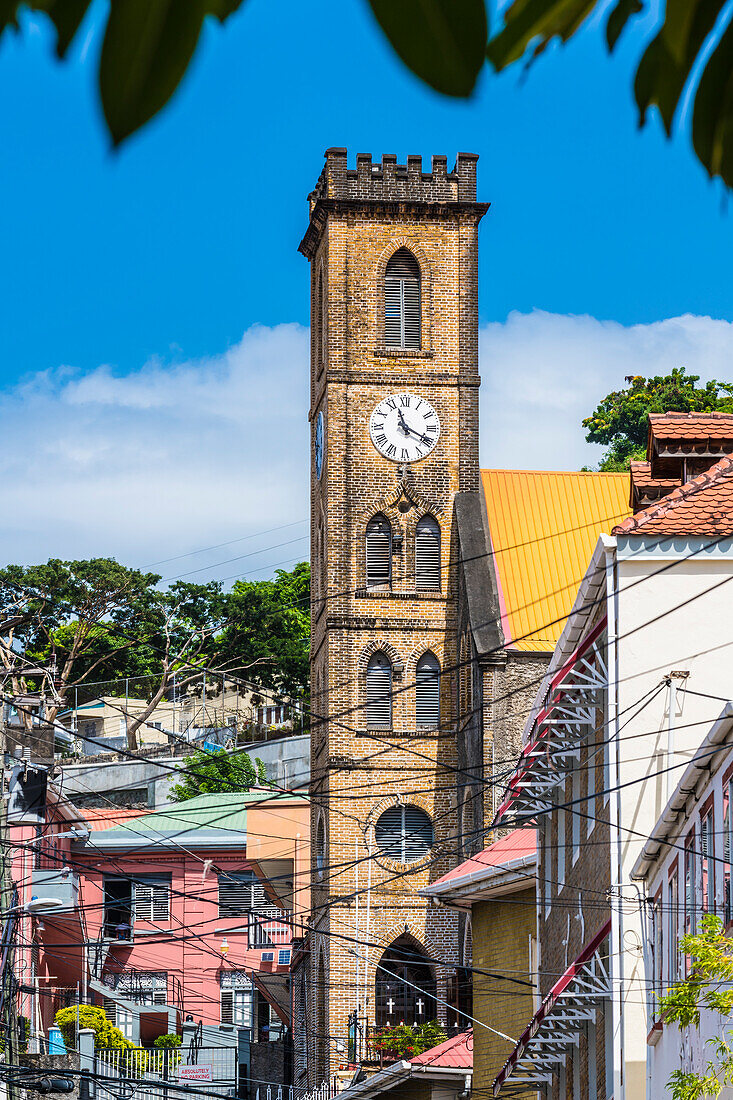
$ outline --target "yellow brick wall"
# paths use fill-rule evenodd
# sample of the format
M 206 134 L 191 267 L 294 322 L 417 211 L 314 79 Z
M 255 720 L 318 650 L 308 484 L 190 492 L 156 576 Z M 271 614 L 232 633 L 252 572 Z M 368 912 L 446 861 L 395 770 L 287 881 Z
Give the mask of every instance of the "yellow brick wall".
M 311 261 L 312 325 L 311 425 L 321 411 L 325 420 L 325 457 L 322 477 L 311 479 L 313 605 L 311 651 L 312 706 L 317 717 L 312 724 L 312 849 L 315 858 L 319 817 L 325 823 L 327 873 L 313 869 L 313 959 L 324 953 L 325 983 L 312 967 L 315 1020 L 326 1018 L 326 1035 L 312 1052 L 314 1084 L 342 1063 L 349 1013 L 356 1008 L 373 1022 L 375 971 L 383 951 L 405 931 L 435 960 L 438 998 L 445 999 L 457 957 L 457 919 L 454 913 L 433 907 L 416 893 L 459 861 L 454 675 L 444 676 L 441 692 L 441 736 L 415 736 L 414 692 L 399 690 L 414 681 L 417 658 L 429 648 L 448 669 L 456 662 L 456 588 L 450 553 L 454 496 L 460 490 L 478 491 L 478 386 L 477 233 L 485 208 L 475 204 L 475 161 L 465 157 L 455 177 L 445 171 L 444 158 L 423 175 L 413 162 L 403 176 L 388 157 L 378 172 L 361 160 L 358 174 L 347 175 L 345 156 L 333 151 L 311 202 L 311 221 L 302 249 Z M 373 407 L 389 393 L 414 392 L 430 401 L 441 420 L 441 437 L 430 455 L 403 472 L 374 449 L 367 427 Z M 421 267 L 422 347 L 418 350 L 383 347 L 383 273 L 390 255 L 404 245 L 414 253 Z M 398 797 L 423 807 L 435 821 L 436 844 L 429 858 L 412 868 L 371 856 L 375 820 Z M 363 709 L 366 662 L 378 647 L 405 665 L 402 677 L 396 680 L 392 730 L 369 734 Z M 403 538 L 403 550 L 394 555 L 392 592 L 363 592 L 365 523 L 382 511 Z M 442 530 L 442 592 L 416 593 L 412 577 L 415 525 L 426 511 L 436 516 Z M 368 959 L 358 995 L 354 943 L 358 938 Z
M 536 909 L 535 890 L 531 889 L 473 905 L 472 920 L 474 980 L 473 1005 L 474 1018 L 509 1036 L 517 1039 L 534 1015 L 534 1003 L 531 990 L 509 979 L 530 980 L 529 937 L 536 939 Z M 494 1079 L 511 1052 L 514 1044 L 502 1039 L 487 1028 L 474 1025 L 474 1095 L 490 1095 Z M 481 971 L 504 976 L 502 981 Z

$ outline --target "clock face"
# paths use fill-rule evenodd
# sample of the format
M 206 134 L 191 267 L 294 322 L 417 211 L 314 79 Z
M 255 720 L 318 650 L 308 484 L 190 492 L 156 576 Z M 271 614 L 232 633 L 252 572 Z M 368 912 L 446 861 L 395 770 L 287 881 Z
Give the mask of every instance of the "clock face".
M 325 442 L 324 439 L 324 422 L 323 413 L 319 411 L 316 421 L 314 439 L 315 465 L 317 478 L 320 479 L 322 474 Z
M 395 462 L 415 462 L 427 456 L 435 447 L 440 436 L 440 421 L 432 405 L 423 398 L 414 394 L 402 393 L 383 398 L 371 414 L 369 425 L 370 436 L 375 447 L 387 458 Z

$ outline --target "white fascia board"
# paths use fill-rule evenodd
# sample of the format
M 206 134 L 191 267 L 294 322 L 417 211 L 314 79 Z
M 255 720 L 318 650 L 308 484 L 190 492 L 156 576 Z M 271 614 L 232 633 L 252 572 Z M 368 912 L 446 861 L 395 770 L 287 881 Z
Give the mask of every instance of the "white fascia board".
M 382 1092 L 391 1090 L 409 1078 L 413 1067 L 409 1061 L 399 1061 L 381 1070 L 366 1080 L 350 1087 L 339 1093 L 339 1097 L 351 1099 L 364 1098 L 378 1095 Z
M 449 881 L 424 888 L 418 891 L 421 896 L 434 897 L 442 899 L 447 897 L 468 907 L 475 902 L 506 894 L 534 882 L 537 859 L 536 854 L 526 856 L 498 865 L 488 866 L 484 869 L 474 871 Z
M 701 778 L 708 781 L 717 769 L 720 754 L 730 750 L 733 744 L 733 702 L 728 702 L 696 751 L 695 756 L 686 768 L 667 804 L 657 821 L 655 827 L 631 870 L 630 877 L 637 880 L 648 878 L 668 849 L 665 842 L 678 831 L 679 818 L 686 816 L 686 807 L 691 797 L 697 798 L 697 788 Z
M 639 560 L 652 559 L 656 562 L 725 559 L 733 559 L 733 538 L 717 539 L 710 536 L 691 536 L 681 535 L 662 538 L 658 535 L 645 535 L 640 531 L 618 536 L 618 560 L 625 562 Z

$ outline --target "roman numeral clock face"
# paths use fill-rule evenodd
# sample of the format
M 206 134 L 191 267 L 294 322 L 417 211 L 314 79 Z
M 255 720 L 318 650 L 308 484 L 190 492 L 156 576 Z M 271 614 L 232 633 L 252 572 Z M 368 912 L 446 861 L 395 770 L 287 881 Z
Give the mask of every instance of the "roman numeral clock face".
M 435 447 L 440 436 L 440 421 L 432 405 L 423 398 L 413 394 L 402 393 L 383 398 L 371 414 L 369 426 L 371 440 L 380 453 L 394 462 L 414 462 L 426 457 Z

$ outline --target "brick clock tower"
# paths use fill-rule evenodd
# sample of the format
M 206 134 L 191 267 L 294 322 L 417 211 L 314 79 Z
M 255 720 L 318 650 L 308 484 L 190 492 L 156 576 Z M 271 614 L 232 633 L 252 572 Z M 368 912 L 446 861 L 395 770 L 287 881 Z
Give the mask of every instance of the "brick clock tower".
M 318 1084 L 361 1055 L 366 1026 L 450 1020 L 456 1005 L 456 916 L 431 906 L 417 892 L 458 862 L 465 848 L 458 831 L 457 791 L 462 779 L 456 740 L 457 674 L 454 500 L 458 492 L 478 493 L 477 239 L 479 222 L 489 206 L 476 201 L 476 155 L 461 152 L 451 173 L 445 157 L 434 155 L 429 173 L 416 155 L 403 164 L 385 154 L 380 165 L 361 153 L 349 169 L 346 149 L 333 148 L 309 200 L 311 221 L 299 249 L 311 263 L 312 748 L 312 924 L 308 986 L 296 1023 L 296 1082 Z

